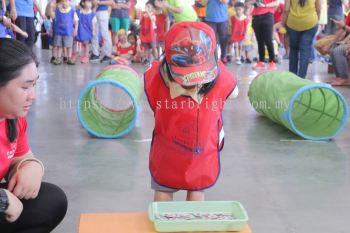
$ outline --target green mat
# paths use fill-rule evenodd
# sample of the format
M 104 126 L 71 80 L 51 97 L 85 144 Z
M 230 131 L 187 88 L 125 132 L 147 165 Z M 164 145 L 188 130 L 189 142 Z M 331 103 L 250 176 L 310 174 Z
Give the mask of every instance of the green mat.
M 342 95 L 328 84 L 323 84 L 315 83 L 309 80 L 302 79 L 292 73 L 288 72 L 273 71 L 259 74 L 251 83 L 248 94 L 250 102 L 257 112 L 261 113 L 273 121 L 288 128 L 288 129 L 305 139 L 314 140 L 328 140 L 334 138 L 345 126 L 346 121 L 348 117 L 348 109 L 347 104 Z
M 78 103 L 77 110 L 78 118 L 82 125 L 88 132 L 97 137 L 104 138 L 118 138 L 123 136 L 130 132 L 134 128 L 138 114 L 140 110 L 139 104 L 141 96 L 141 81 L 136 72 L 129 67 L 121 65 L 112 65 L 103 70 L 94 81 L 88 84 L 88 86 L 81 92 Z M 105 106 L 97 99 L 97 91 L 96 87 L 99 85 L 111 85 L 124 91 L 132 101 L 132 106 L 125 109 L 112 109 Z M 110 98 L 117 98 L 117 96 L 113 97 Z

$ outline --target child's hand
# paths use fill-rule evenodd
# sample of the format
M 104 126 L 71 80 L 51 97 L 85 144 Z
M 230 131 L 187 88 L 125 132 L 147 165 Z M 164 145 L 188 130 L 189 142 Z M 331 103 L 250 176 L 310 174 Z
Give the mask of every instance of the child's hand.
M 345 26 L 344 22 L 342 21 L 338 21 L 332 18 L 331 17 L 331 21 L 333 21 L 337 29 L 341 29 L 344 25 Z
M 10 28 L 11 26 L 11 20 L 5 16 L 2 16 L 2 23 L 5 27 Z

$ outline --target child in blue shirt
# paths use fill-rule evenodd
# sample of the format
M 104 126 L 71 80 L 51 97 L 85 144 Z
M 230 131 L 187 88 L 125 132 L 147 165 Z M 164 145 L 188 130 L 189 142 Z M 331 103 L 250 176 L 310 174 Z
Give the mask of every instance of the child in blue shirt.
M 63 48 L 67 50 L 67 57 L 68 59 L 67 64 L 72 65 L 76 64 L 72 61 L 72 56 L 73 38 L 77 35 L 78 29 L 78 23 L 79 19 L 74 9 L 70 5 L 70 0 L 57 0 L 57 7 L 54 12 L 51 12 L 51 18 L 54 19 L 53 26 L 54 33 L 54 37 L 53 46 L 57 47 L 54 51 L 54 55 L 55 59 L 52 63 L 56 65 L 62 64 L 62 58 L 61 60 L 62 52 Z
M 92 11 L 93 3 L 92 5 L 92 0 L 81 0 L 80 4 L 81 8 L 81 9 L 77 11 L 78 19 L 79 17 L 78 32 L 76 38 L 77 41 L 82 43 L 84 48 L 82 51 L 80 58 L 80 62 L 83 63 L 88 63 L 89 61 L 89 53 L 91 46 L 91 42 L 95 32 L 95 29 L 97 21 L 96 17 L 96 13 Z

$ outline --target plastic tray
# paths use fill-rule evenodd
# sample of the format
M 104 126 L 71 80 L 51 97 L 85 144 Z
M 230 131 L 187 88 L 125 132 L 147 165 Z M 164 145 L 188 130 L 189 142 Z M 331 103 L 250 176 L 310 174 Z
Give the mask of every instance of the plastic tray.
M 155 228 L 158 232 L 171 232 L 194 231 L 241 231 L 248 220 L 248 215 L 241 203 L 236 201 L 204 201 L 196 202 L 185 201 L 181 202 L 154 202 L 149 205 L 149 219 L 154 222 Z M 182 213 L 199 213 L 231 213 L 235 219 L 231 220 L 164 220 L 156 219 L 157 214 Z

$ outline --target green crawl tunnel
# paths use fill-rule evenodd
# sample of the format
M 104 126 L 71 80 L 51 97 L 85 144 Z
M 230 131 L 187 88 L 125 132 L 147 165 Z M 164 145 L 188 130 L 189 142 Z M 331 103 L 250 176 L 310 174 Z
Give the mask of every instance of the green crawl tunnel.
M 293 132 L 305 139 L 314 140 L 328 140 L 334 138 L 345 126 L 346 121 L 348 117 L 348 109 L 347 104 L 342 95 L 328 84 L 315 83 L 309 80 L 302 79 L 290 72 L 271 71 L 259 74 L 251 83 L 248 94 L 250 102 L 257 112 L 261 113 L 273 121 L 286 127 Z
M 107 66 L 96 78 L 96 79 L 87 85 L 80 94 L 77 109 L 78 118 L 84 128 L 91 134 L 97 137 L 104 138 L 118 138 L 123 136 L 130 132 L 135 125 L 138 114 L 140 110 L 139 104 L 141 95 L 141 81 L 137 73 L 128 66 L 119 65 Z

